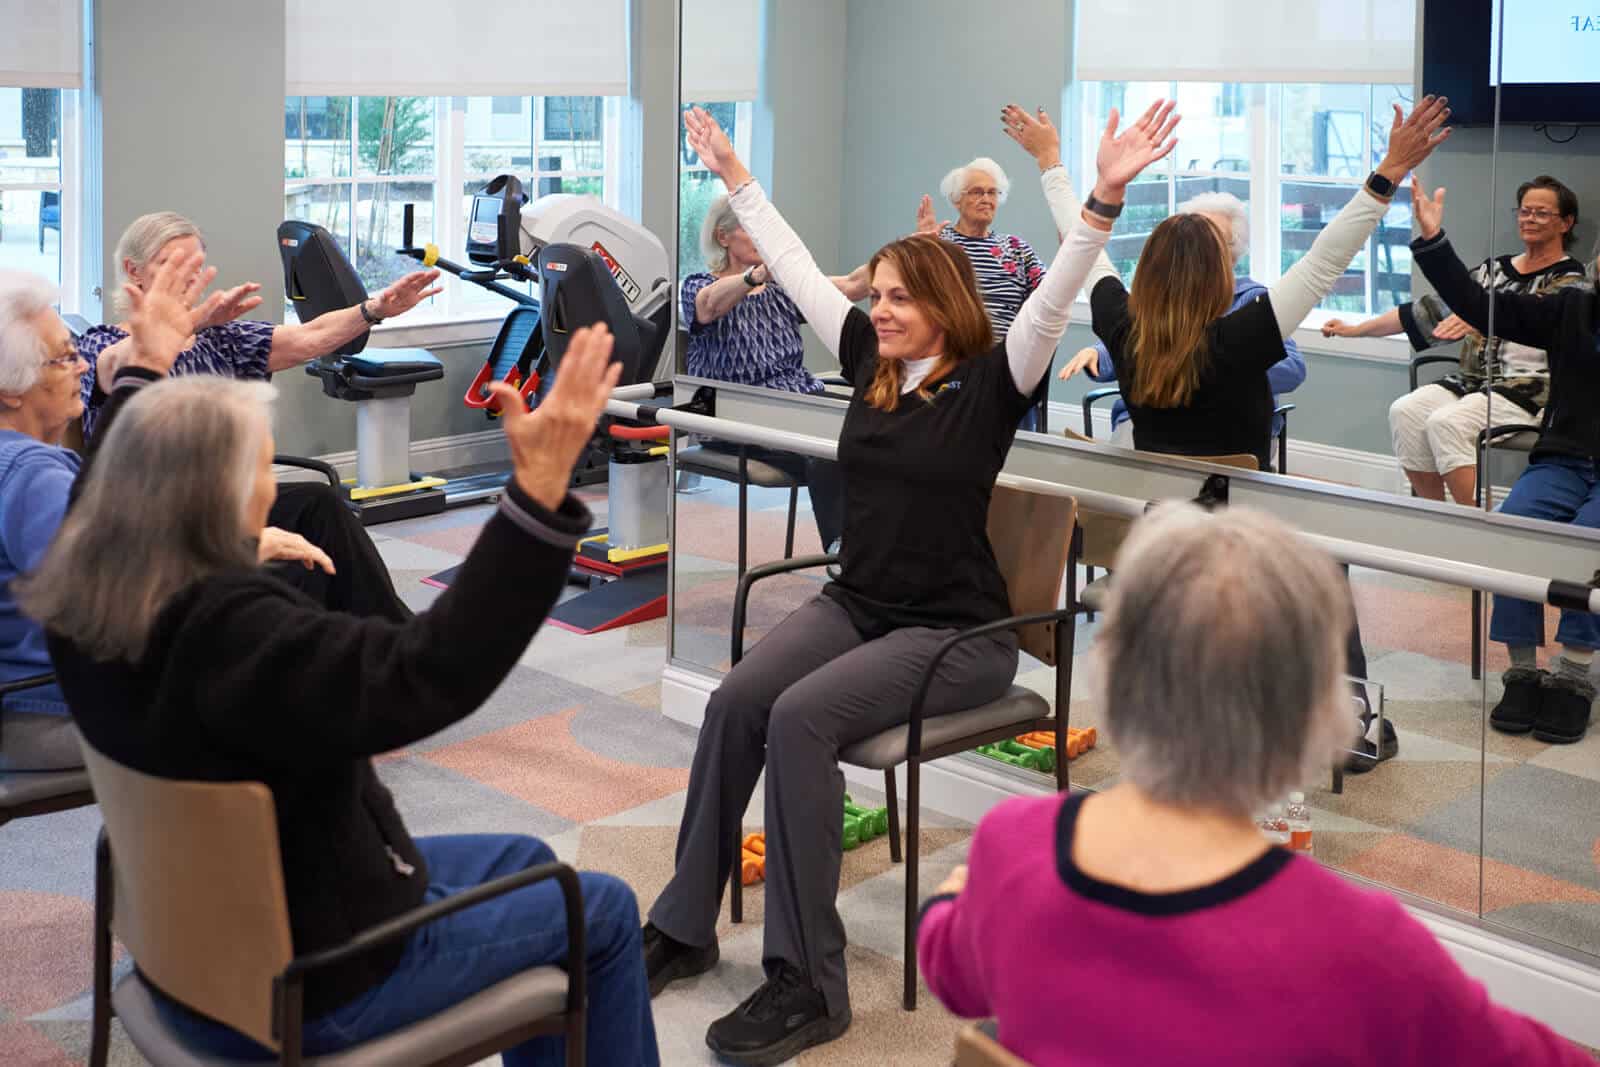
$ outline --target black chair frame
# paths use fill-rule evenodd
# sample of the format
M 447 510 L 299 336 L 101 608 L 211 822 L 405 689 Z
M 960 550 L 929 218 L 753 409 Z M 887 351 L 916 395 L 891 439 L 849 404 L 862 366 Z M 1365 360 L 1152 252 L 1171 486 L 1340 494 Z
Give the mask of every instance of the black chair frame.
M 1287 462 L 1288 436 L 1288 415 L 1298 406 L 1293 403 L 1282 403 L 1275 406 L 1273 416 L 1282 419 L 1282 425 L 1276 437 L 1278 458 L 1276 473 L 1289 474 Z M 1093 404 L 1101 400 L 1121 396 L 1120 386 L 1112 385 L 1089 390 L 1082 399 L 1083 432 L 1086 437 L 1093 438 L 1092 415 Z

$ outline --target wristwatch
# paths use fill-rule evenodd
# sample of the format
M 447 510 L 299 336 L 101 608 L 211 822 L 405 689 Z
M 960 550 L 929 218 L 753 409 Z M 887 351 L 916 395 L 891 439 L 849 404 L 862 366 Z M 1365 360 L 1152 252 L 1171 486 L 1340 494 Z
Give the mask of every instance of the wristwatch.
M 1392 198 L 1396 191 L 1398 185 L 1377 171 L 1373 171 L 1366 180 L 1365 187 L 1377 197 L 1386 200 Z
M 1124 204 L 1108 204 L 1100 201 L 1091 193 L 1083 205 L 1084 209 L 1096 215 L 1109 220 L 1113 220 L 1119 217 L 1123 210 Z
M 754 274 L 758 267 L 750 267 L 743 274 L 743 279 L 748 288 L 754 288 L 761 284 L 754 280 Z
M 369 311 L 368 306 L 369 300 L 363 300 L 358 306 L 363 319 L 370 325 L 376 325 L 381 323 L 385 320 Z

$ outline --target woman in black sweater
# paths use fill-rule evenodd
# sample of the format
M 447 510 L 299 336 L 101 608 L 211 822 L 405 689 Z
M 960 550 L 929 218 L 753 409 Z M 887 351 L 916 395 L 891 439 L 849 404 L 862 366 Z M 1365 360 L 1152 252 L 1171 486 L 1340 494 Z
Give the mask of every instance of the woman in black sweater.
M 1568 287 L 1540 296 L 1486 290 L 1473 279 L 1442 230 L 1444 188 L 1429 196 L 1414 180 L 1413 202 L 1420 235 L 1412 244 L 1414 258 L 1442 300 L 1479 333 L 1545 350 L 1549 365 L 1549 393 L 1528 465 L 1499 509 L 1504 513 L 1600 529 L 1600 381 L 1595 372 L 1600 344 L 1600 293 L 1589 287 Z M 1536 648 L 1544 643 L 1543 606 L 1529 601 L 1494 596 L 1489 638 L 1507 644 L 1512 666 L 1503 676 L 1504 696 L 1491 713 L 1491 726 L 1504 733 L 1532 733 L 1537 740 L 1562 744 L 1581 741 L 1589 725 L 1595 690 L 1589 676 L 1595 649 L 1600 647 L 1600 626 L 1593 614 L 1563 609 L 1555 640 L 1563 649 L 1548 671 L 1538 669 Z
M 617 377 L 605 328 L 578 332 L 551 395 L 530 415 L 510 391 L 498 386 L 516 473 L 452 586 L 431 609 L 407 621 L 330 611 L 256 566 L 254 545 L 275 495 L 267 385 L 196 376 L 164 381 L 186 332 L 202 255 L 168 264 L 142 294 L 132 289 L 134 350 L 119 371 L 71 508 L 43 564 L 21 584 L 20 602 L 47 629 L 52 659 L 81 735 L 108 757 L 149 775 L 174 779 L 264 782 L 274 797 L 293 942 L 298 954 L 314 953 L 441 895 L 555 858 L 537 839 L 508 835 L 411 839 L 370 758 L 421 739 L 474 712 L 507 674 L 554 603 L 590 514 L 566 489 L 570 469 Z M 323 1055 L 406 1025 L 529 967 L 565 960 L 564 911 L 557 885 L 545 881 L 430 924 L 404 943 L 310 975 L 305 988 L 306 1052 Z M 589 1004 L 589 1053 L 597 1063 L 656 1063 L 657 1057 L 631 891 L 612 877 L 584 874 L 588 938 Z M 163 997 L 163 1009 L 196 1046 L 221 1055 L 262 1054 L 252 1041 Z M 562 1062 L 561 1040 L 541 1037 L 506 1053 L 508 1065 Z

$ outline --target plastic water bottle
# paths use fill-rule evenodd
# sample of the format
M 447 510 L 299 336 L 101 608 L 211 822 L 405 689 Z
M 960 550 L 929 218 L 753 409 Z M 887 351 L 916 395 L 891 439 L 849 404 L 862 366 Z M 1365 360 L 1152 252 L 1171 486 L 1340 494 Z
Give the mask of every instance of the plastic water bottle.
M 1281 803 L 1275 803 L 1269 807 L 1265 815 L 1259 820 L 1258 824 L 1269 841 L 1272 845 L 1288 846 L 1290 842 L 1289 826 L 1284 807 Z
M 1284 814 L 1289 838 L 1288 844 L 1292 851 L 1309 856 L 1313 853 L 1313 835 L 1309 808 L 1306 803 L 1304 793 L 1294 792 L 1289 795 L 1289 802 Z

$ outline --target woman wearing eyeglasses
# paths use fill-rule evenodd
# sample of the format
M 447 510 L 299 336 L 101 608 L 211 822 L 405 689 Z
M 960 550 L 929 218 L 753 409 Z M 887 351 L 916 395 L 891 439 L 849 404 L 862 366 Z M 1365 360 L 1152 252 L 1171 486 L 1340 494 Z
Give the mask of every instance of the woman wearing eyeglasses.
M 1332 318 L 1322 328 L 1327 337 L 1386 336 L 1404 332 L 1417 351 L 1462 339 L 1459 371 L 1400 397 L 1390 408 L 1389 419 L 1396 455 L 1418 497 L 1444 501 L 1446 487 L 1456 502 L 1470 505 L 1476 502 L 1477 436 L 1488 425 L 1524 425 L 1535 428 L 1549 395 L 1549 368 L 1545 351 L 1497 337 L 1488 341 L 1430 294 L 1356 325 Z M 1484 260 L 1472 274 L 1478 284 L 1493 291 L 1538 296 L 1584 282 L 1584 265 L 1566 253 L 1574 241 L 1580 206 L 1572 190 L 1553 177 L 1543 174 L 1519 186 L 1514 213 L 1525 251 Z M 1487 382 L 1494 400 L 1483 390 Z

